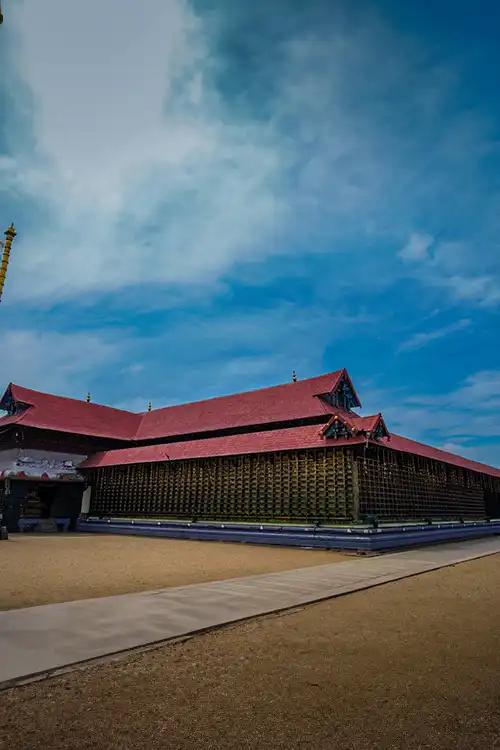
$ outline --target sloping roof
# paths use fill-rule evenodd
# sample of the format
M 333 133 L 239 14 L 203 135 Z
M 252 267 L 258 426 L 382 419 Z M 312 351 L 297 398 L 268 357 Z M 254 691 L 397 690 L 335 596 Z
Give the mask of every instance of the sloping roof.
M 372 432 L 378 425 L 382 418 L 380 413 L 374 415 L 358 417 L 351 417 L 350 421 L 353 426 L 357 429 L 366 432 Z
M 7 416 L 0 419 L 0 429 L 11 424 L 18 424 L 33 427 L 90 436 L 123 439 L 130 439 L 139 427 L 141 415 L 93 403 L 44 393 L 19 386 L 11 383 L 7 390 L 14 401 L 28 405 L 26 409 L 12 416 Z
M 317 424 L 304 426 L 210 438 L 104 451 L 94 454 L 81 464 L 79 468 L 91 468 L 139 463 L 148 463 L 183 459 L 206 458 L 217 456 L 229 456 L 322 447 L 329 445 L 338 446 L 363 442 L 363 438 L 345 440 L 323 439 Z
M 342 446 L 363 444 L 367 439 L 362 436 L 344 439 L 324 438 L 318 424 L 221 437 L 111 450 L 97 453 L 87 459 L 79 468 L 93 468 L 109 466 L 222 456 L 238 455 L 280 451 Z M 493 467 L 396 435 L 390 437 L 368 442 L 381 445 L 389 449 L 418 455 L 462 468 L 500 478 L 500 469 Z
M 93 403 L 48 394 L 11 384 L 5 393 L 15 401 L 29 406 L 23 411 L 0 419 L 0 428 L 15 424 L 76 434 L 132 441 L 163 438 L 255 425 L 262 425 L 325 416 L 325 421 L 333 414 L 341 414 L 359 429 L 372 430 L 380 416 L 361 417 L 332 406 L 317 396 L 332 392 L 348 375 L 344 369 L 320 376 L 282 385 L 160 409 L 150 412 L 138 414 Z M 169 443 L 162 445 L 107 451 L 88 459 L 106 462 L 86 465 L 110 465 L 165 460 L 162 450 L 167 451 L 171 459 L 287 450 L 359 443 L 363 438 L 355 438 L 344 441 L 324 438 L 318 424 L 215 438 Z M 376 442 L 391 449 L 415 454 L 500 478 L 500 470 L 391 433 L 390 439 L 382 438 Z
M 150 439 L 231 428 L 274 423 L 327 415 L 333 411 L 333 407 L 317 396 L 332 392 L 347 374 L 345 370 L 338 370 L 324 375 L 295 382 L 174 406 L 167 407 L 143 414 L 136 438 L 138 440 Z
M 295 382 L 219 397 L 166 407 L 138 414 L 106 406 L 44 393 L 13 384 L 7 389 L 14 401 L 30 405 L 22 413 L 0 418 L 0 427 L 15 424 L 91 436 L 140 441 L 256 425 L 290 421 L 328 415 L 334 409 L 318 395 L 330 393 L 346 378 L 350 384 L 349 376 L 344 369 L 323 375 Z
M 337 408 L 335 408 L 334 412 L 329 420 L 321 430 L 321 434 L 328 435 L 331 427 L 338 420 L 349 428 L 354 428 L 356 431 L 365 433 L 372 432 L 381 422 L 387 434 L 388 432 L 382 417 L 381 413 L 367 416 L 359 416 Z
M 389 438 L 381 438 L 378 442 L 391 449 L 403 452 L 410 453 L 466 469 L 486 474 L 500 478 L 500 468 L 493 467 L 470 459 L 465 458 L 449 452 L 412 440 L 408 438 L 391 433 Z

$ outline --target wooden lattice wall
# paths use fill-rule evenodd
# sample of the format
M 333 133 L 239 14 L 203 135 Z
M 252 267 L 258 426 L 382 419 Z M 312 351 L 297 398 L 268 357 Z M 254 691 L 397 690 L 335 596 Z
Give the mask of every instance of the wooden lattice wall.
M 343 520 L 355 517 L 357 512 L 357 485 L 355 475 L 356 468 L 351 449 L 316 449 L 314 450 L 273 453 L 122 466 L 97 469 L 89 477 L 92 487 L 90 514 L 105 516 L 149 516 L 208 519 L 238 519 L 257 520 L 274 519 Z
M 94 470 L 88 475 L 92 488 L 90 514 L 99 516 L 166 517 L 207 519 L 340 521 L 375 515 L 382 519 L 481 517 L 485 515 L 485 497 L 494 497 L 500 509 L 500 482 L 487 476 L 417 456 L 388 450 L 382 447 L 354 450 L 341 447 L 232 457 L 224 457 L 111 467 Z
M 358 455 L 359 505 L 360 515 L 372 514 L 382 518 L 434 518 L 481 517 L 485 515 L 485 493 L 500 490 L 497 482 L 487 476 L 411 454 L 404 454 L 380 448 L 370 450 L 369 455 Z

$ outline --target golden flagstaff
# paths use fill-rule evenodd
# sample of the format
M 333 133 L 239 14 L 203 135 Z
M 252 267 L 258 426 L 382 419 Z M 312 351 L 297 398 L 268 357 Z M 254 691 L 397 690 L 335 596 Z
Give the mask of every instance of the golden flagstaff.
M 5 232 L 6 239 L 3 245 L 3 252 L 0 267 L 0 302 L 1 302 L 7 271 L 10 255 L 13 240 L 16 235 L 16 231 L 14 226 L 12 223 Z

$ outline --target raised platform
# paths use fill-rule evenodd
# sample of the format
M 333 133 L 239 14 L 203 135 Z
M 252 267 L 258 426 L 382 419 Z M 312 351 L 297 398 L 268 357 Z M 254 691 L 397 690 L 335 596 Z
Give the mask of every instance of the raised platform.
M 360 552 L 372 552 L 417 546 L 441 542 L 463 540 L 496 535 L 500 535 L 500 518 L 491 521 L 447 522 L 428 524 L 387 525 L 376 528 L 356 525 L 347 527 L 295 525 L 255 524 L 130 520 L 90 518 L 78 521 L 76 531 L 83 532 L 149 536 L 206 541 L 232 542 L 345 550 Z
M 52 517 L 48 518 L 34 517 L 24 517 L 19 519 L 18 524 L 18 528 L 21 533 L 30 531 L 45 532 L 56 532 L 60 531 L 64 532 L 68 532 L 72 520 L 68 517 Z

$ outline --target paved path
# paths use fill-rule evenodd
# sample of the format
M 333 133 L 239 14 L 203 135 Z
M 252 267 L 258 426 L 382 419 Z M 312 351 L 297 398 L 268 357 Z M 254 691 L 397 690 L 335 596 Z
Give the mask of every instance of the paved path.
M 0 612 L 0 686 L 82 662 L 251 617 L 340 595 L 490 554 L 500 552 L 500 537 L 453 543 L 367 558 L 356 558 L 337 563 L 282 572 L 139 593 L 40 606 Z

